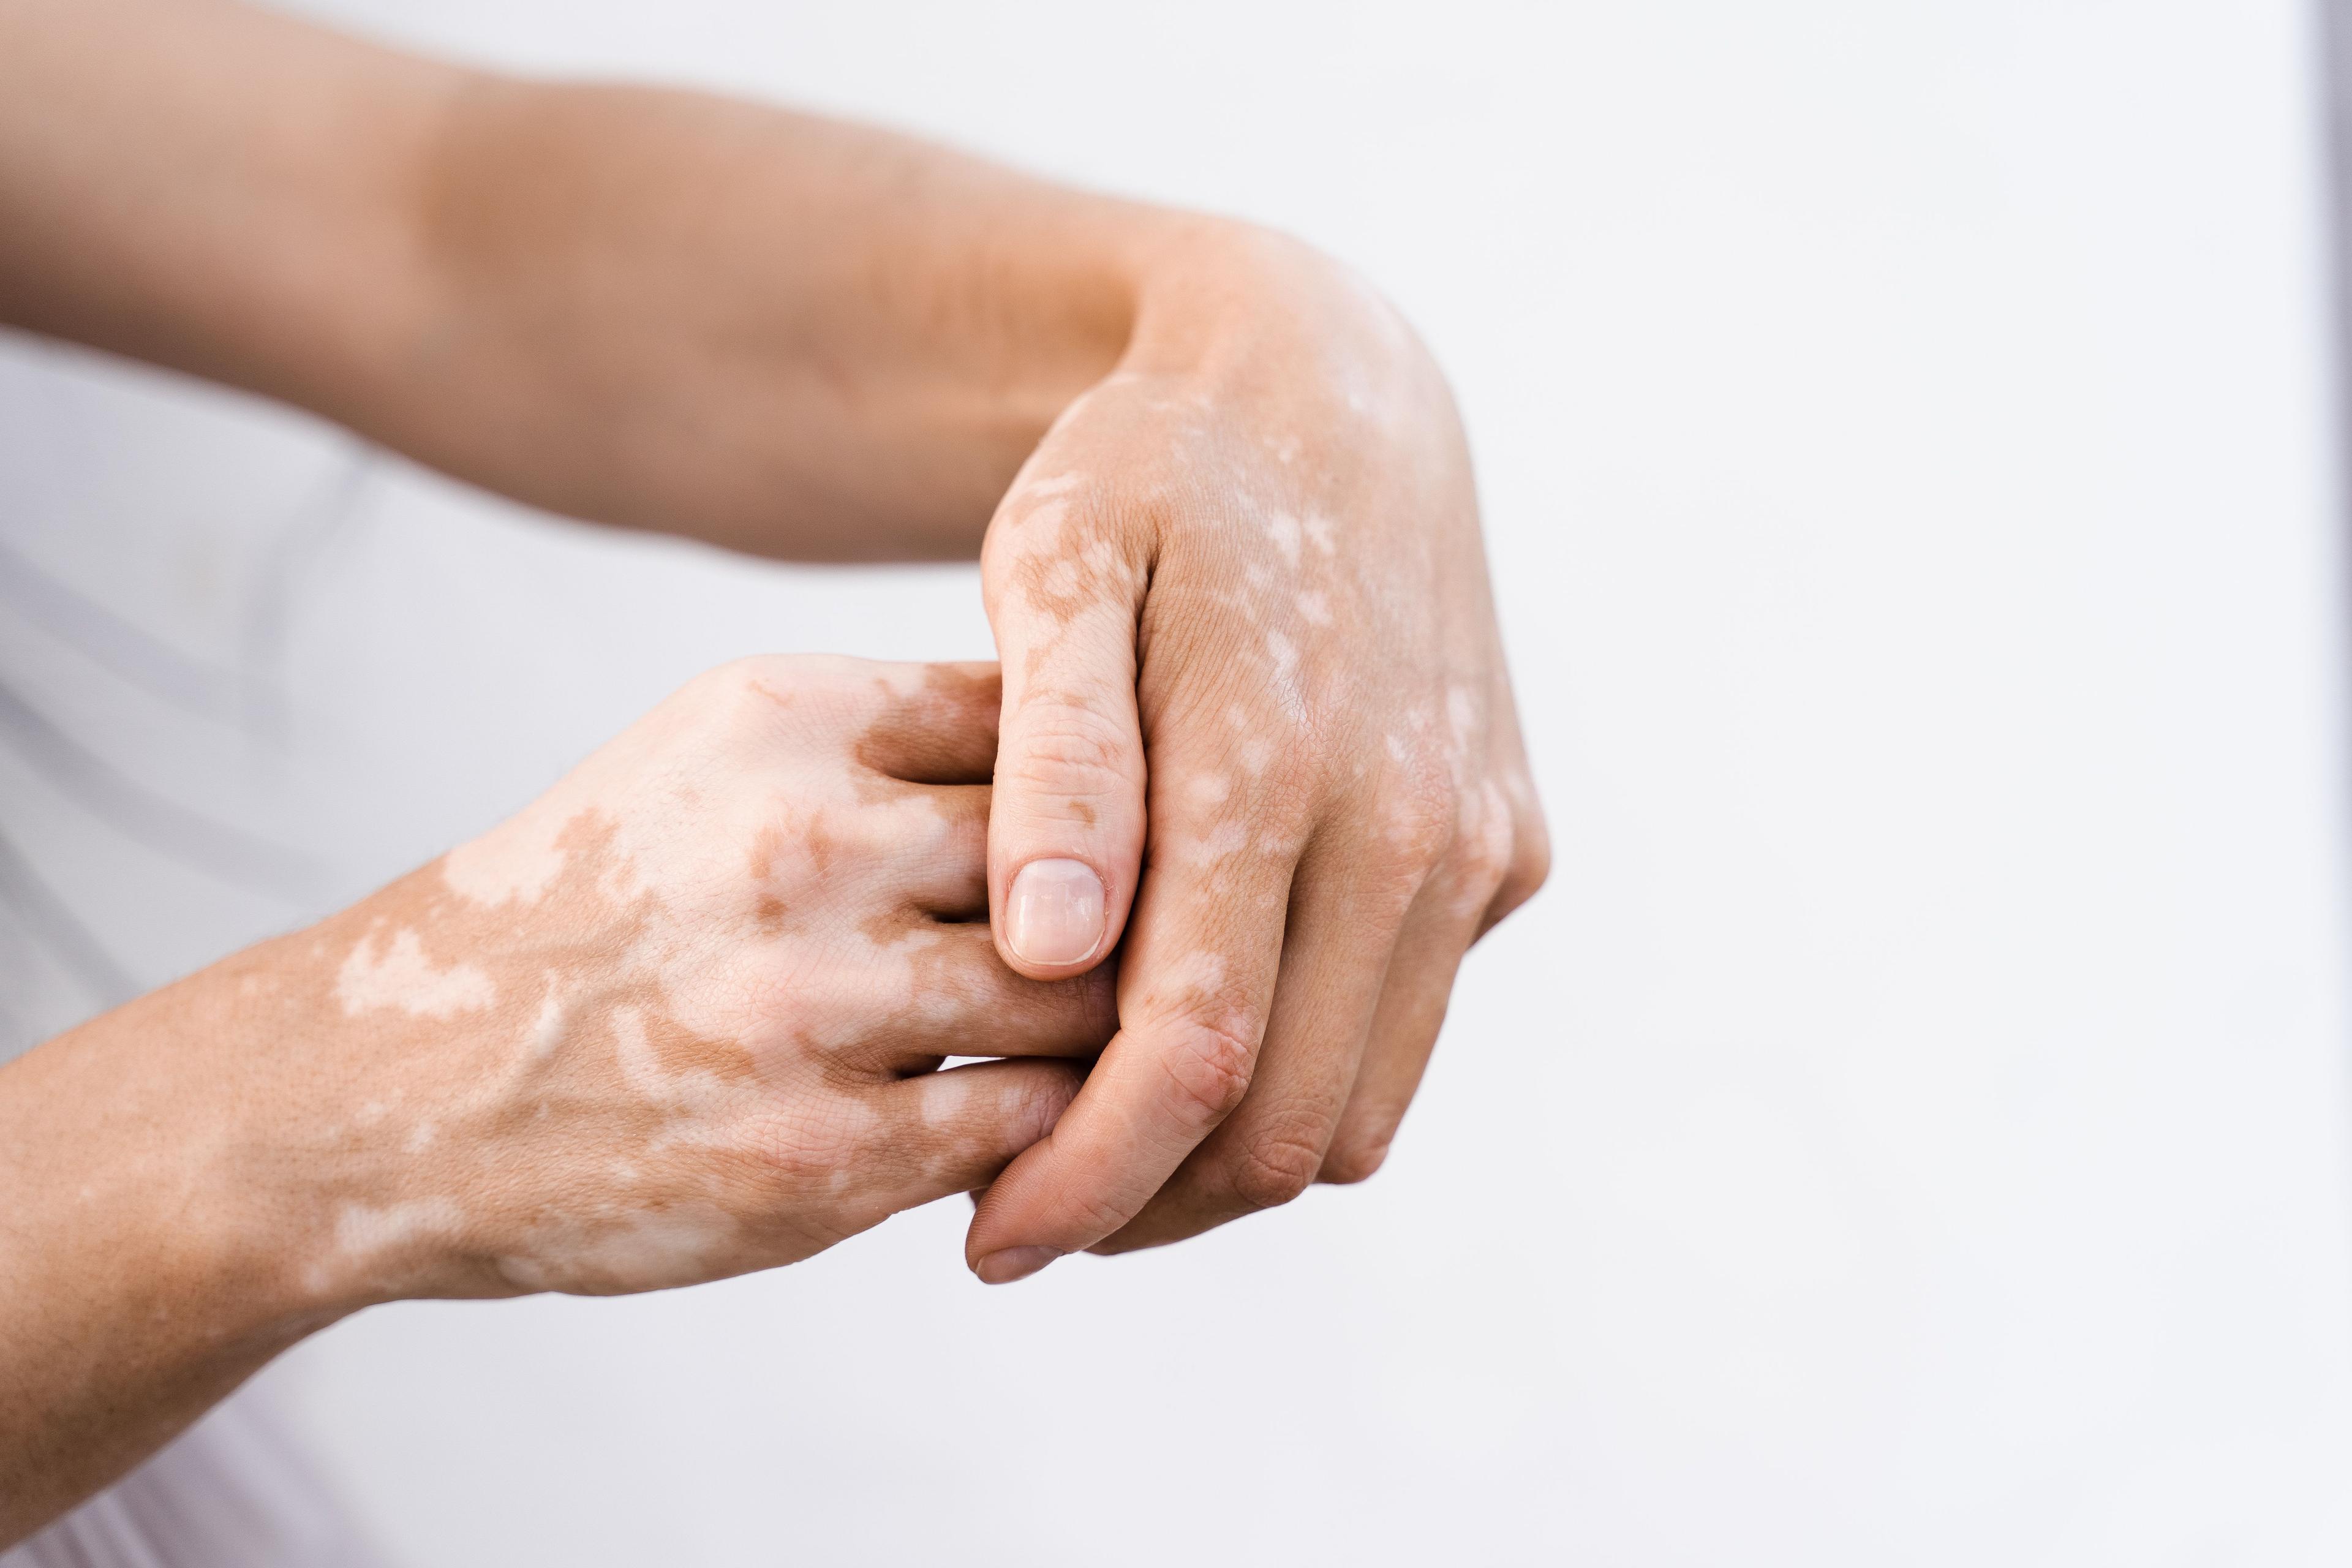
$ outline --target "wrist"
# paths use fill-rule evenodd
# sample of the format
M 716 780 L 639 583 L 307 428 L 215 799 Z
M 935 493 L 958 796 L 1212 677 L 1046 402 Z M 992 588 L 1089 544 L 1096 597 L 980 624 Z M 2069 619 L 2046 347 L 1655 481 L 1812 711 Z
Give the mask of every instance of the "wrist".
M 21 1185 L 56 1195 L 34 1250 L 65 1256 L 96 1246 L 127 1293 L 152 1300 L 197 1339 L 218 1343 L 289 1343 L 361 1307 L 411 1293 L 409 1276 L 356 1268 L 351 1233 L 376 1216 L 403 1213 L 402 1152 L 388 1146 L 364 1078 L 368 1057 L 334 1000 L 335 978 L 316 930 L 266 942 L 95 1019 L 14 1063 L 0 1114 L 15 1124 L 5 1137 Z
M 1173 225 L 1141 275 L 1135 330 L 1120 370 L 1241 381 L 1258 392 L 1269 379 L 1304 379 L 1357 392 L 1441 380 L 1430 355 L 1401 312 L 1360 271 L 1293 236 L 1236 220 L 1197 216 Z
M 346 991 L 350 957 L 362 951 L 388 898 L 410 884 L 405 879 L 310 929 L 249 949 L 196 977 L 207 992 L 198 1008 L 215 1038 L 236 1043 L 218 1070 L 235 1085 L 209 1125 L 189 1140 L 184 1162 L 213 1217 L 207 1245 L 216 1267 L 234 1271 L 278 1320 L 329 1321 L 363 1307 L 411 1297 L 482 1293 L 464 1287 L 458 1180 L 451 1166 L 463 1137 L 431 1138 L 433 1121 L 401 1113 L 415 1088 L 405 1077 L 420 1066 L 414 1049 L 391 1050 L 365 1011 L 354 1012 Z M 434 1030 L 434 1045 L 465 1056 L 471 1044 L 465 1018 L 451 1018 Z
M 209 971 L 113 1011 L 27 1053 L 0 1075 L 0 1545 L 18 1537 L 136 1462 L 279 1352 L 350 1309 L 310 1288 L 299 1265 L 304 1231 L 288 1223 L 262 1165 L 247 1159 L 253 1145 L 236 1069 L 218 1047 L 240 1054 L 254 1043 L 214 1037 L 220 991 Z
M 333 1189 L 349 1182 L 349 1169 L 324 1148 L 331 1097 L 341 1085 L 328 1022 L 302 1003 L 318 986 L 307 984 L 298 934 L 247 950 L 94 1022 L 82 1072 L 103 1078 L 124 1099 L 126 1113 L 101 1135 L 103 1156 L 90 1158 L 90 1174 L 114 1189 L 131 1250 L 186 1300 L 218 1304 L 220 1333 L 290 1342 L 364 1303 L 317 1267 L 331 1227 Z

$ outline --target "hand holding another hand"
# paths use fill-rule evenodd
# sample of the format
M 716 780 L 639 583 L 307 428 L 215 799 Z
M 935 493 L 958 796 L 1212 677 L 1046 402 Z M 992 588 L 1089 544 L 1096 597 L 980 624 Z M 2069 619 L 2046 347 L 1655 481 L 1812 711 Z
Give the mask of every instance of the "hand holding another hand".
M 278 1288 L 316 1310 L 398 1297 L 627 1291 L 680 1285 L 799 1260 L 908 1206 L 981 1185 L 1059 1115 L 1088 1057 L 1111 1032 L 1109 973 L 1045 983 L 1006 970 L 985 927 L 984 844 L 999 695 L 993 669 L 782 658 L 743 660 L 698 678 L 510 821 L 313 929 L 248 952 L 191 982 L 222 1060 L 173 1077 L 180 1126 L 236 1131 L 211 1141 L 224 1180 L 203 1187 L 216 1222 L 277 1241 L 291 1272 Z M 1017 1058 L 934 1071 L 946 1055 Z M 133 1006 L 172 1008 L 171 991 Z
M 1357 1181 L 1379 1166 L 1423 1073 L 1464 950 L 1541 884 L 1549 859 L 1494 620 L 1468 455 L 1444 381 L 1401 317 L 1346 271 L 1291 241 L 1218 226 L 1165 259 L 1118 369 L 1062 414 L 1003 500 L 982 563 L 1007 693 L 989 857 L 996 935 L 1008 963 L 1040 979 L 1081 973 L 1123 937 L 1118 1035 L 1055 1132 L 1015 1162 L 982 1201 L 966 1250 L 984 1279 L 1015 1279 L 1074 1248 L 1116 1250 L 1174 1240 L 1296 1195 L 1313 1181 Z

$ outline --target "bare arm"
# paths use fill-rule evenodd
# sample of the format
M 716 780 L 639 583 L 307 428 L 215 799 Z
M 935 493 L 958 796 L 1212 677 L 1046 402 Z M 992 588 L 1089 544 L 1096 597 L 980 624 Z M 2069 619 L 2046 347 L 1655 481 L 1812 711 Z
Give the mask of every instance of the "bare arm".
M 633 1292 L 793 1263 L 906 1207 L 979 1186 L 1047 1131 L 1076 1089 L 1076 1068 L 1111 1032 L 1108 973 L 1045 984 L 1001 965 L 985 925 L 985 816 L 999 695 L 994 668 L 771 657 L 711 671 L 655 710 L 513 820 L 313 928 L 267 942 L 80 1026 L 0 1069 L 0 1547 L 126 1469 L 286 1346 L 352 1311 L 396 1298 Z M 949 1053 L 1012 1058 L 936 1071 Z
M 1343 268 L 1299 245 L 1243 226 L 1068 192 L 903 138 L 690 93 L 520 82 L 420 60 L 208 0 L 22 0 L 0 16 L 0 318 L 286 397 L 457 474 L 571 514 L 802 558 L 968 555 L 977 548 L 1005 675 L 986 883 L 999 954 L 1037 981 L 1086 973 L 1118 947 L 1119 1032 L 1055 1132 L 1020 1156 L 981 1205 L 967 1247 L 982 1279 L 1013 1279 L 1070 1250 L 1165 1242 L 1380 1166 L 1419 1082 L 1465 948 L 1542 882 L 1548 853 L 1492 611 L 1467 443 L 1442 374 L 1398 313 Z
M 887 133 L 698 94 L 613 85 L 537 84 L 460 69 L 215 0 L 20 0 L 0 12 L 0 319 L 310 406 L 444 470 L 570 515 L 805 558 L 971 557 L 1011 476 L 1060 409 L 1110 367 L 1128 339 L 1145 258 L 1202 225 L 1065 191 Z

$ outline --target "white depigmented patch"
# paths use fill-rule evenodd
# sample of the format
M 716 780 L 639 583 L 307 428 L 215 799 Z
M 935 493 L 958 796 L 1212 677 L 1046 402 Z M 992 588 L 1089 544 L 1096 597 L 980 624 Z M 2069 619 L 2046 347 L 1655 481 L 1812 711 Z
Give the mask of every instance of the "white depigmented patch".
M 1171 966 L 1143 1003 L 1146 1012 L 1157 1012 L 1168 1005 L 1193 1011 L 1215 1011 L 1213 1005 L 1222 997 L 1229 968 L 1223 954 L 1202 949 L 1190 953 Z
M 1188 782 L 1187 792 L 1197 804 L 1207 806 L 1220 805 L 1231 796 L 1233 785 L 1230 776 L 1223 773 L 1202 773 L 1193 777 Z
M 563 1040 L 569 1018 L 569 1009 L 555 981 L 551 977 L 548 992 L 526 1037 L 525 1055 L 529 1059 L 541 1059 L 552 1053 Z
M 1328 596 L 1318 590 L 1305 590 L 1296 596 L 1295 605 L 1300 616 L 1310 624 L 1318 626 L 1330 626 L 1334 622 Z
M 404 1152 L 412 1155 L 422 1152 L 431 1145 L 437 1135 L 438 1123 L 430 1118 L 416 1122 L 405 1136 L 403 1144 Z
M 453 892 L 477 905 L 494 908 L 517 901 L 526 907 L 536 904 L 562 871 L 568 854 L 555 843 L 556 834 L 535 822 L 517 821 L 449 852 L 441 862 L 442 880 Z
M 1336 553 L 1336 529 L 1331 520 L 1318 513 L 1311 513 L 1304 520 L 1303 530 L 1307 539 L 1320 554 L 1328 557 Z
M 1230 819 L 1220 823 L 1207 833 L 1193 837 L 1181 847 L 1181 858 L 1187 865 L 1204 869 L 1213 868 L 1216 864 L 1239 853 L 1249 845 L 1249 833 L 1246 826 L 1239 820 Z
M 1381 808 L 1382 826 L 1386 838 L 1402 849 L 1416 846 L 1423 837 L 1421 822 L 1409 797 L 1402 794 L 1394 794 L 1386 798 Z
M 1269 630 L 1266 635 L 1266 649 L 1274 666 L 1275 677 L 1278 682 L 1287 683 L 1294 679 L 1298 663 L 1298 654 L 1295 644 L 1280 631 Z
M 1069 501 L 1056 495 L 1038 500 L 1017 516 L 1016 522 L 1026 547 L 1034 537 L 1050 542 L 1058 540 L 1069 510 Z
M 335 994 L 347 1016 L 380 1009 L 394 1009 L 414 1016 L 444 1018 L 488 1007 L 496 998 L 495 985 L 480 968 L 461 963 L 439 970 L 433 966 L 415 929 L 402 928 L 379 952 L 373 930 L 354 946 L 339 970 Z
M 436 1196 L 409 1200 L 381 1206 L 346 1203 L 338 1210 L 334 1228 L 334 1247 L 347 1257 L 362 1258 L 385 1253 L 418 1241 L 451 1237 L 462 1229 L 466 1221 L 466 1211 L 453 1197 Z
M 1486 889 L 1492 879 L 1508 865 L 1513 843 L 1513 826 L 1505 793 L 1492 781 L 1484 783 L 1473 797 L 1475 807 L 1465 803 L 1465 838 L 1471 845 L 1469 862 L 1474 874 L 1465 878 L 1454 901 L 1457 915 L 1464 919 L 1481 911 L 1486 901 Z
M 1295 859 L 1300 852 L 1300 845 L 1291 836 L 1270 831 L 1257 835 L 1255 840 L 1255 847 L 1261 856 L 1272 859 Z
M 1448 688 L 1446 705 L 1449 752 L 1458 773 L 1471 753 L 1481 714 L 1475 693 L 1468 686 L 1454 684 Z
M 642 1215 L 592 1239 L 574 1256 L 578 1266 L 619 1281 L 683 1284 L 702 1276 L 738 1228 L 733 1217 L 714 1205 L 692 1203 Z
M 1263 525 L 1268 537 L 1287 567 L 1295 569 L 1300 563 L 1304 532 L 1300 521 L 1286 512 L 1273 511 L 1266 516 Z
M 1024 503 L 1034 503 L 1068 495 L 1085 487 L 1088 481 L 1082 472 L 1071 471 L 1052 476 L 1024 479 L 1013 487 L 1013 499 Z
M 1055 560 L 1047 569 L 1040 585 L 1045 595 L 1066 600 L 1077 596 L 1083 583 L 1080 563 L 1066 557 L 1061 557 Z
M 640 1010 L 631 1005 L 614 1008 L 608 1021 L 614 1037 L 615 1057 L 625 1081 L 645 1099 L 658 1103 L 667 1103 L 671 1086 L 652 1047 Z
M 694 1201 L 662 1209 L 621 1214 L 592 1220 L 567 1218 L 541 1222 L 525 1237 L 521 1249 L 499 1260 L 499 1270 L 509 1281 L 525 1289 L 645 1290 L 697 1283 L 718 1273 L 739 1228 L 733 1217 L 713 1205 Z
M 1078 553 L 1081 560 L 1097 574 L 1133 576 L 1132 562 L 1118 543 L 1108 538 L 1097 538 L 1086 545 Z

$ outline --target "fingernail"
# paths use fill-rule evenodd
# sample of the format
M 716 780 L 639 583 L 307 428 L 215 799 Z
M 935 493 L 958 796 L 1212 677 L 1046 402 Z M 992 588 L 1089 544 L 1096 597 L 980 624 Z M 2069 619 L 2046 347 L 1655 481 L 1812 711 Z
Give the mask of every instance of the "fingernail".
M 1060 965 L 1083 962 L 1095 954 L 1104 933 L 1105 894 L 1101 881 L 1087 865 L 1073 859 L 1051 858 L 1034 861 L 1021 869 L 1012 883 L 1006 907 L 1006 942 L 1013 952 L 1024 962 L 1040 965 Z
M 1039 1272 L 1064 1254 L 1060 1249 L 1039 1246 L 1028 1246 L 1003 1249 L 983 1257 L 975 1267 L 974 1272 L 982 1282 L 992 1286 L 1013 1282 Z

